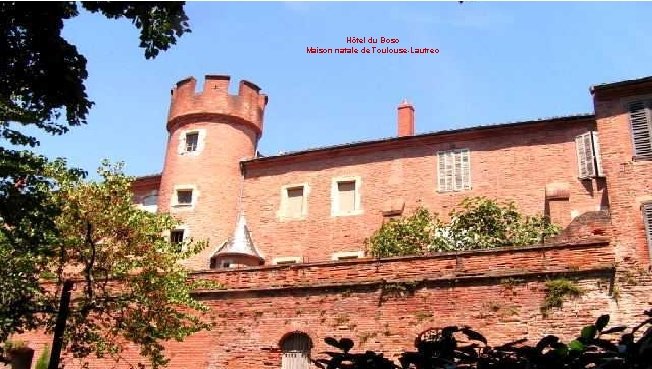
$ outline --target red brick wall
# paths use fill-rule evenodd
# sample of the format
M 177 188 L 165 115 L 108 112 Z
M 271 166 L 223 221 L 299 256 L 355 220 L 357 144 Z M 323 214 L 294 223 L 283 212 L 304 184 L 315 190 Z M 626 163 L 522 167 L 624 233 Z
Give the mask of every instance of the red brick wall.
M 253 158 L 262 125 L 263 109 L 267 98 L 258 92 L 259 88 L 246 81 L 241 82 L 238 95 L 233 96 L 228 94 L 229 78 L 224 76 L 207 76 L 201 93 L 195 93 L 195 79 L 180 81 L 173 93 L 168 123 L 169 136 L 159 195 L 159 211 L 169 211 L 187 227 L 186 234 L 195 240 L 208 240 L 211 246 L 187 262 L 192 269 L 208 269 L 210 257 L 215 251 L 232 233 L 235 225 L 240 195 L 243 183 L 239 165 L 240 161 Z M 189 130 L 202 130 L 203 148 L 197 155 L 182 155 L 178 153 L 179 137 Z M 170 207 L 175 187 L 179 185 L 191 185 L 195 187 L 193 196 L 197 198 L 196 206 L 192 209 Z
M 545 123 L 474 133 L 417 138 L 371 149 L 351 149 L 309 154 L 283 159 L 247 163 L 244 197 L 245 210 L 254 241 L 265 255 L 267 262 L 277 256 L 302 256 L 309 261 L 329 260 L 333 252 L 361 250 L 364 242 L 383 222 L 382 212 L 388 200 L 405 200 L 405 212 L 410 213 L 419 203 L 446 217 L 449 211 L 465 197 L 481 195 L 504 200 L 514 200 L 521 211 L 528 214 L 543 214 L 546 209 L 545 186 L 552 182 L 566 182 L 570 187 L 570 200 L 556 201 L 553 215 L 565 226 L 570 222 L 572 209 L 580 213 L 597 210 L 608 205 L 603 183 L 578 180 L 575 139 L 577 135 L 596 128 L 591 118 L 572 122 Z M 437 151 L 453 148 L 470 148 L 472 191 L 437 193 Z M 331 180 L 338 176 L 359 176 L 362 182 L 361 196 L 362 216 L 331 217 Z M 305 220 L 282 220 L 278 217 L 282 185 L 306 183 L 310 186 L 308 198 L 308 213 Z

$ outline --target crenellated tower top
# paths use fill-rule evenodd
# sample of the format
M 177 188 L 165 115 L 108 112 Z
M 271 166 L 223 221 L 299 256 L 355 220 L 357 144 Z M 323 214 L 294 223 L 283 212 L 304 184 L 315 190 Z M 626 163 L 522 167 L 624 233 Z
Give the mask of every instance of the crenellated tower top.
M 189 77 L 178 82 L 172 90 L 171 102 L 167 125 L 167 130 L 171 131 L 189 122 L 197 121 L 197 119 L 208 120 L 218 119 L 229 121 L 236 124 L 245 124 L 254 128 L 259 138 L 262 134 L 264 109 L 268 101 L 268 96 L 259 92 L 260 88 L 253 83 L 245 80 L 240 81 L 238 95 L 229 95 L 228 90 L 231 76 L 221 75 L 206 75 L 202 92 L 196 92 L 196 81 L 194 77 Z

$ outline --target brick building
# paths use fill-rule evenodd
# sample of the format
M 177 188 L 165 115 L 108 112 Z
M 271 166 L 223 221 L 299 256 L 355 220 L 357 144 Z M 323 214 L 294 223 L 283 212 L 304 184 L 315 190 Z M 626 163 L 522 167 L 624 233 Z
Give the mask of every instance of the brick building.
M 210 247 L 187 262 L 199 277 L 220 281 L 227 289 L 202 292 L 199 296 L 209 306 L 218 328 L 191 336 L 186 342 L 169 344 L 172 368 L 261 368 L 308 367 L 306 356 L 316 357 L 325 349 L 324 336 L 352 337 L 358 350 L 381 350 L 391 357 L 412 346 L 414 337 L 428 328 L 463 323 L 487 334 L 493 345 L 522 337 L 538 338 L 546 334 L 575 335 L 579 328 L 604 313 L 611 313 L 613 322 L 632 323 L 652 302 L 649 270 L 652 241 L 652 77 L 593 86 L 594 113 L 415 134 L 415 108 L 405 101 L 397 107 L 397 137 L 267 156 L 260 155 L 256 147 L 263 133 L 263 113 L 268 100 L 256 85 L 242 80 L 237 95 L 228 95 L 229 76 L 206 76 L 203 91 L 195 92 L 195 78 L 179 81 L 173 91 L 167 126 L 169 136 L 162 174 L 137 178 L 133 186 L 136 203 L 148 210 L 169 212 L 181 220 L 182 226 L 170 232 L 171 241 L 208 239 Z M 420 204 L 443 215 L 464 198 L 479 195 L 513 201 L 525 214 L 546 214 L 566 230 L 545 245 L 382 259 L 367 258 L 363 243 L 387 218 L 409 213 Z M 544 317 L 539 310 L 545 295 L 545 281 L 562 275 L 577 281 L 586 293 Z M 388 286 L 411 286 L 408 294 L 387 294 Z

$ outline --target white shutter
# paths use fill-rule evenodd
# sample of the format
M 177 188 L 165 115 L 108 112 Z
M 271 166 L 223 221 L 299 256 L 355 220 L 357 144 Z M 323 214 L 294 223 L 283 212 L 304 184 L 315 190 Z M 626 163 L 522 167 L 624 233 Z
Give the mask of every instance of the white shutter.
M 471 188 L 470 167 L 470 151 L 467 149 L 461 150 L 460 154 L 462 163 L 462 189 L 467 190 Z
M 598 137 L 598 133 L 592 130 L 591 135 L 592 143 L 593 155 L 595 162 L 595 176 L 600 177 L 604 176 L 603 168 L 602 167 L 600 147 Z
M 468 149 L 463 149 L 459 150 L 453 150 L 441 152 L 438 152 L 438 190 L 441 192 L 456 191 L 470 189 L 471 185 L 470 174 L 470 155 Z
M 652 257 L 652 203 L 647 203 L 642 206 L 643 214 L 643 219 L 645 227 L 646 236 L 648 243 L 650 257 Z
M 634 150 L 634 156 L 641 158 L 652 159 L 652 119 L 650 111 L 651 109 L 652 101 L 643 102 L 643 101 L 629 103 L 629 112 L 632 134 Z

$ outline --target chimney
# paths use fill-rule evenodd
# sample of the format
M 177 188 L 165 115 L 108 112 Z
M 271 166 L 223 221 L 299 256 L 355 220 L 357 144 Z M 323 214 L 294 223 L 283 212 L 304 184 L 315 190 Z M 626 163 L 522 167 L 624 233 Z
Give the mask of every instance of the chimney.
M 414 136 L 414 109 L 413 105 L 409 103 L 405 98 L 398 107 L 398 137 L 407 136 Z

